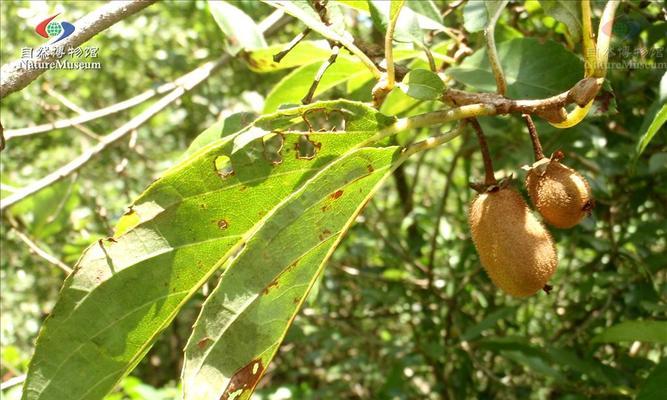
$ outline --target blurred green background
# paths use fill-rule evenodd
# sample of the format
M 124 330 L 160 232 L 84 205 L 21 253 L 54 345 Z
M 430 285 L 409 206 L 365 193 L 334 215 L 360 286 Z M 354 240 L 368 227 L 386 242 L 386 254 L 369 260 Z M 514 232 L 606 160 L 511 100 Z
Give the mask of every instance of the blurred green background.
M 636 1 L 620 5 L 610 71 L 596 114 L 572 129 L 559 130 L 536 120 L 547 155 L 560 148 L 567 156 L 565 162 L 588 178 L 597 202 L 592 216 L 570 231 L 552 229 L 561 258 L 550 295 L 540 293 L 528 299 L 514 299 L 496 290 L 480 266 L 466 223 L 467 205 L 474 194 L 467 183 L 481 179 L 483 168 L 473 134 L 412 158 L 375 197 L 332 258 L 323 277 L 296 320 L 255 395 L 262 399 L 386 399 L 533 398 L 537 399 L 626 398 L 649 393 L 657 381 L 667 393 L 665 356 L 667 340 L 638 341 L 651 326 L 627 321 L 665 320 L 667 309 L 667 135 L 661 130 L 637 159 L 637 144 L 665 99 L 665 3 Z M 287 73 L 256 74 L 237 56 L 199 86 L 73 175 L 10 208 L 2 218 L 1 293 L 1 381 L 24 375 L 41 322 L 51 310 L 64 277 L 63 271 L 31 252 L 19 235 L 25 236 L 71 267 L 85 247 L 112 232 L 112 227 L 131 201 L 164 170 L 175 163 L 198 133 L 217 120 L 238 111 L 261 112 L 265 96 Z M 21 91 L 2 100 L 1 121 L 5 130 L 50 122 L 76 115 L 64 98 L 86 112 L 108 106 L 174 79 L 224 52 L 223 36 L 203 1 L 162 1 L 117 24 L 87 42 L 83 47 L 99 47 L 100 71 L 49 71 Z M 150 101 L 133 108 L 86 124 L 9 141 L 1 154 L 2 197 L 60 167 L 150 105 Z M 139 366 L 108 399 L 175 399 L 185 343 L 205 295 L 206 287 L 182 311 Z M 22 47 L 39 47 L 44 40 L 34 33 L 34 24 L 57 11 L 71 23 L 102 4 L 94 1 L 56 2 L 1 1 L 1 64 L 20 58 Z M 479 119 L 486 132 L 498 176 L 513 174 L 520 183 L 525 175 L 520 167 L 533 161 L 527 132 L 519 116 Z M 555 40 L 577 54 L 580 50 L 563 25 L 547 15 L 537 1 L 511 2 L 498 24 L 498 43 L 520 36 Z M 445 15 L 445 25 L 458 31 L 473 51 L 484 47 L 483 33 L 463 31 L 466 4 L 435 2 Z M 372 28 L 369 19 L 345 8 L 349 31 L 365 41 L 380 43 L 383 35 Z M 305 27 L 291 17 L 278 32 L 266 37 L 269 44 L 286 43 Z M 258 21 L 272 13 L 271 7 L 251 0 L 232 2 Z M 320 97 L 369 100 L 368 85 L 350 94 L 342 84 Z M 432 101 L 399 108 L 401 117 L 442 107 Z M 452 40 L 440 33 L 428 37 L 432 46 Z M 622 336 L 608 334 L 608 327 L 622 323 Z M 19 386 L 3 391 L 3 398 L 16 398 Z M 399 143 L 429 131 L 398 136 Z M 624 68 L 628 61 L 637 61 L 643 68 Z M 605 2 L 592 2 L 597 16 Z

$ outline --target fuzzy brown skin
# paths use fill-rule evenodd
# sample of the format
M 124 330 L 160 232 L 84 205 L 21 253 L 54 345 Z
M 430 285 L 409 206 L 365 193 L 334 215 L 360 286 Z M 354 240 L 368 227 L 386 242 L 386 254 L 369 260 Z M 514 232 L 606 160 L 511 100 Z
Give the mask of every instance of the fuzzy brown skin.
M 576 225 L 590 212 L 593 202 L 589 185 L 585 178 L 575 171 L 555 160 L 551 160 L 541 172 L 539 168 L 531 168 L 526 177 L 526 186 L 533 204 L 543 217 L 546 222 L 558 228 L 570 228 Z
M 527 297 L 543 289 L 557 268 L 557 252 L 553 241 L 548 231 L 530 211 L 526 203 L 518 192 L 508 187 L 497 191 L 478 194 L 471 203 L 468 216 L 474 243 L 479 255 L 482 265 L 495 285 L 510 295 L 518 297 Z

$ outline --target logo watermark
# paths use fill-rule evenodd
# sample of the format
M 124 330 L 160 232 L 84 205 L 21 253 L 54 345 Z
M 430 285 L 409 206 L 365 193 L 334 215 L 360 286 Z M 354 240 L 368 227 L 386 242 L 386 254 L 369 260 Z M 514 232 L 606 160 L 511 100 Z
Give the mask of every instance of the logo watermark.
M 58 13 L 45 19 L 35 26 L 35 32 L 46 39 L 60 35 L 53 43 L 56 43 L 66 38 L 72 34 L 75 30 L 75 26 L 67 21 L 58 22 L 53 20 L 61 13 Z
M 86 70 L 92 69 L 94 70 L 102 68 L 102 63 L 96 60 L 99 56 L 99 47 L 76 47 L 52 46 L 75 33 L 76 27 L 67 21 L 53 21 L 61 13 L 57 13 L 39 22 L 35 27 L 35 32 L 39 35 L 45 38 L 57 38 L 52 42 L 37 48 L 25 47 L 21 48 L 21 67 L 28 70 L 41 69 Z M 68 56 L 71 59 L 63 59 Z

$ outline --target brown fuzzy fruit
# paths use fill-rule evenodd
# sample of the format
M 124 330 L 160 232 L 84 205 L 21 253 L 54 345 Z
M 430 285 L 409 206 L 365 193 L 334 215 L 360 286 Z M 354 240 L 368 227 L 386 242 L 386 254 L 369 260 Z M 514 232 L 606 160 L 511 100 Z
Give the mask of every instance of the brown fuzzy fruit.
M 549 160 L 545 158 L 535 163 L 526 176 L 526 186 L 533 204 L 543 217 L 546 222 L 558 228 L 570 228 L 578 224 L 590 211 L 593 205 L 592 195 L 587 180 L 581 175 L 572 169 L 562 164 L 556 159 Z
M 553 241 L 548 231 L 530 211 L 526 203 L 518 192 L 508 187 L 496 191 L 478 194 L 471 203 L 468 216 L 474 243 L 479 255 L 482 265 L 495 285 L 510 295 L 524 297 L 532 295 L 544 288 L 548 280 L 557 268 L 557 252 Z

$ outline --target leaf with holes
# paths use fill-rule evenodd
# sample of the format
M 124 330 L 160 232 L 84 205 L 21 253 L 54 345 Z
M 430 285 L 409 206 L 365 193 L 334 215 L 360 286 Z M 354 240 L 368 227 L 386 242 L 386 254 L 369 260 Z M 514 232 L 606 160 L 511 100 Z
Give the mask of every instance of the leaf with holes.
M 243 254 L 256 246 L 255 234 L 267 235 L 282 228 L 271 219 L 315 176 L 330 168 L 343 155 L 371 143 L 376 132 L 396 121 L 360 103 L 342 100 L 317 103 L 264 116 L 240 132 L 223 137 L 201 148 L 165 173 L 136 200 L 119 222 L 114 236 L 94 243 L 86 250 L 65 282 L 56 305 L 40 333 L 23 392 L 23 399 L 57 400 L 66 399 L 100 400 L 142 359 L 162 330 L 166 328 L 183 305 L 213 273 L 246 246 Z M 234 142 L 243 135 L 258 135 L 241 146 Z M 358 169 L 350 169 L 343 178 L 356 176 Z M 329 195 L 328 189 L 322 186 L 319 196 Z M 368 164 L 380 168 L 374 157 Z M 361 155 L 372 151 L 357 150 Z M 332 236 L 338 231 L 329 227 Z
M 398 147 L 355 149 L 326 167 L 272 212 L 231 265 L 227 268 L 218 285 L 206 301 L 187 346 L 183 378 L 184 399 L 247 399 L 274 356 L 303 301 L 320 274 L 325 263 L 358 213 L 377 187 L 390 175 L 391 167 L 399 155 Z

